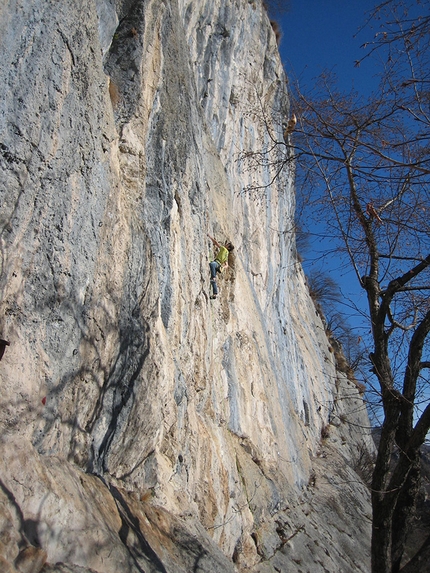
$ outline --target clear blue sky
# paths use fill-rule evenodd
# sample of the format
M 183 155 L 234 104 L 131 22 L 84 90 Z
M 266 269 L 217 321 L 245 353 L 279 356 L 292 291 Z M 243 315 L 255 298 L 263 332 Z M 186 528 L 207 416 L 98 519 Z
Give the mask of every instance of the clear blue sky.
M 366 91 L 375 83 L 371 80 L 374 72 L 367 61 L 358 68 L 354 67 L 354 62 L 366 53 L 359 47 L 371 38 L 376 30 L 368 28 L 356 34 L 367 20 L 366 14 L 378 3 L 374 0 L 279 0 L 286 6 L 281 15 L 276 17 L 282 29 L 280 51 L 287 73 L 292 81 L 299 80 L 301 87 L 308 86 L 313 79 L 325 70 L 333 70 L 346 90 L 354 84 L 355 89 Z

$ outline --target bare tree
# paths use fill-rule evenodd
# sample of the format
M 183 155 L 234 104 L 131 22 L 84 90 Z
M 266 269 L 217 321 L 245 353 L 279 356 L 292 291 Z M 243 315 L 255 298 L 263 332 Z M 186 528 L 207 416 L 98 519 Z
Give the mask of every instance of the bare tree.
M 369 357 L 373 374 L 377 380 L 384 416 L 372 483 L 373 527 L 372 532 L 372 573 L 392 573 L 400 571 L 409 524 L 420 482 L 420 450 L 430 428 L 429 350 L 430 306 L 428 295 L 430 287 L 430 71 L 427 47 L 430 20 L 421 18 L 413 22 L 405 10 L 399 15 L 399 3 L 389 2 L 374 13 L 380 15 L 383 8 L 395 8 L 392 19 L 371 45 L 371 50 L 384 50 L 386 58 L 378 93 L 365 100 L 357 92 L 345 95 L 336 90 L 331 77 L 323 77 L 315 92 L 309 96 L 297 93 L 295 111 L 301 121 L 293 139 L 299 182 L 312 186 L 314 200 L 321 215 L 329 220 L 331 229 L 340 239 L 362 289 L 366 291 L 372 350 Z M 392 455 L 395 447 L 400 452 L 395 462 Z M 427 29 L 427 37 L 423 33 L 423 24 Z
M 430 429 L 430 301 L 430 64 L 429 55 L 430 19 L 427 15 L 429 2 L 425 0 L 416 3 L 388 0 L 375 8 L 369 23 L 379 25 L 375 38 L 367 44 L 368 55 L 377 57 L 381 64 L 380 85 L 378 91 L 366 98 L 355 92 L 341 93 L 330 75 L 322 76 L 311 94 L 294 93 L 293 106 L 298 122 L 293 133 L 286 133 L 282 142 L 272 136 L 272 148 L 285 148 L 284 158 L 274 164 L 274 175 L 294 161 L 298 189 L 307 190 L 312 202 L 305 211 L 320 222 L 325 221 L 327 235 L 338 241 L 339 256 L 345 256 L 355 273 L 359 286 L 365 293 L 370 368 L 380 397 L 383 416 L 378 452 L 372 479 L 372 573 L 396 573 L 401 570 L 408 529 L 420 483 L 420 449 Z M 251 154 L 256 166 L 269 160 L 269 154 Z

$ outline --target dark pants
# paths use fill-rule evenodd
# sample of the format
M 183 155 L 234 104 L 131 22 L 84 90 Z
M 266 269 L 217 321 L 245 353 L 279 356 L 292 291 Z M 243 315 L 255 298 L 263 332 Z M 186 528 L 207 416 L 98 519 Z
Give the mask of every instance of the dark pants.
M 213 291 L 213 295 L 218 295 L 218 290 L 216 282 L 216 278 L 217 272 L 220 267 L 220 263 L 217 261 L 213 261 L 209 263 L 210 269 L 211 279 L 211 283 Z

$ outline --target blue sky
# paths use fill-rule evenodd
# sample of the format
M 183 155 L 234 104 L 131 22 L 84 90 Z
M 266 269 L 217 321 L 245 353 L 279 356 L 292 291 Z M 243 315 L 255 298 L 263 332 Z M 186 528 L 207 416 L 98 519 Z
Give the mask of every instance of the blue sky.
M 375 30 L 368 28 L 356 34 L 366 21 L 366 15 L 377 3 L 373 0 L 284 0 L 287 7 L 282 15 L 278 18 L 282 31 L 280 53 L 290 80 L 298 80 L 302 88 L 310 84 L 313 79 L 326 69 L 335 72 L 346 90 L 353 86 L 360 91 L 367 91 L 374 83 L 374 71 L 367 61 L 358 68 L 354 66 L 354 61 L 360 58 L 365 52 L 359 47 L 371 38 Z

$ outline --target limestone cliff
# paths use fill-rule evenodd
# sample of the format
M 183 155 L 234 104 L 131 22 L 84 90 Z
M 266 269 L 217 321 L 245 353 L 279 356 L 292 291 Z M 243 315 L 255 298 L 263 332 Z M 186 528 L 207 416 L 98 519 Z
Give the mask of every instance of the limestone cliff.
M 288 145 L 273 146 L 272 136 L 282 140 L 282 122 L 289 117 L 289 101 L 275 36 L 260 0 L 6 0 L 0 7 L 0 194 L 1 288 L 0 337 L 9 342 L 1 362 L 0 563 L 4 571 L 130 573 L 140 572 L 329 571 L 368 571 L 370 511 L 368 491 L 356 473 L 359 460 L 371 447 L 363 401 L 354 384 L 338 371 L 322 323 L 307 292 L 303 272 L 295 254 L 293 173 L 285 171 L 275 178 L 276 162 L 289 154 Z M 217 300 L 209 300 L 209 260 L 213 253 L 207 233 L 222 241 L 229 239 L 236 245 Z M 256 159 L 261 151 L 268 152 L 269 162 L 238 160 L 246 152 Z M 256 195 L 242 192 L 250 183 L 262 188 Z

